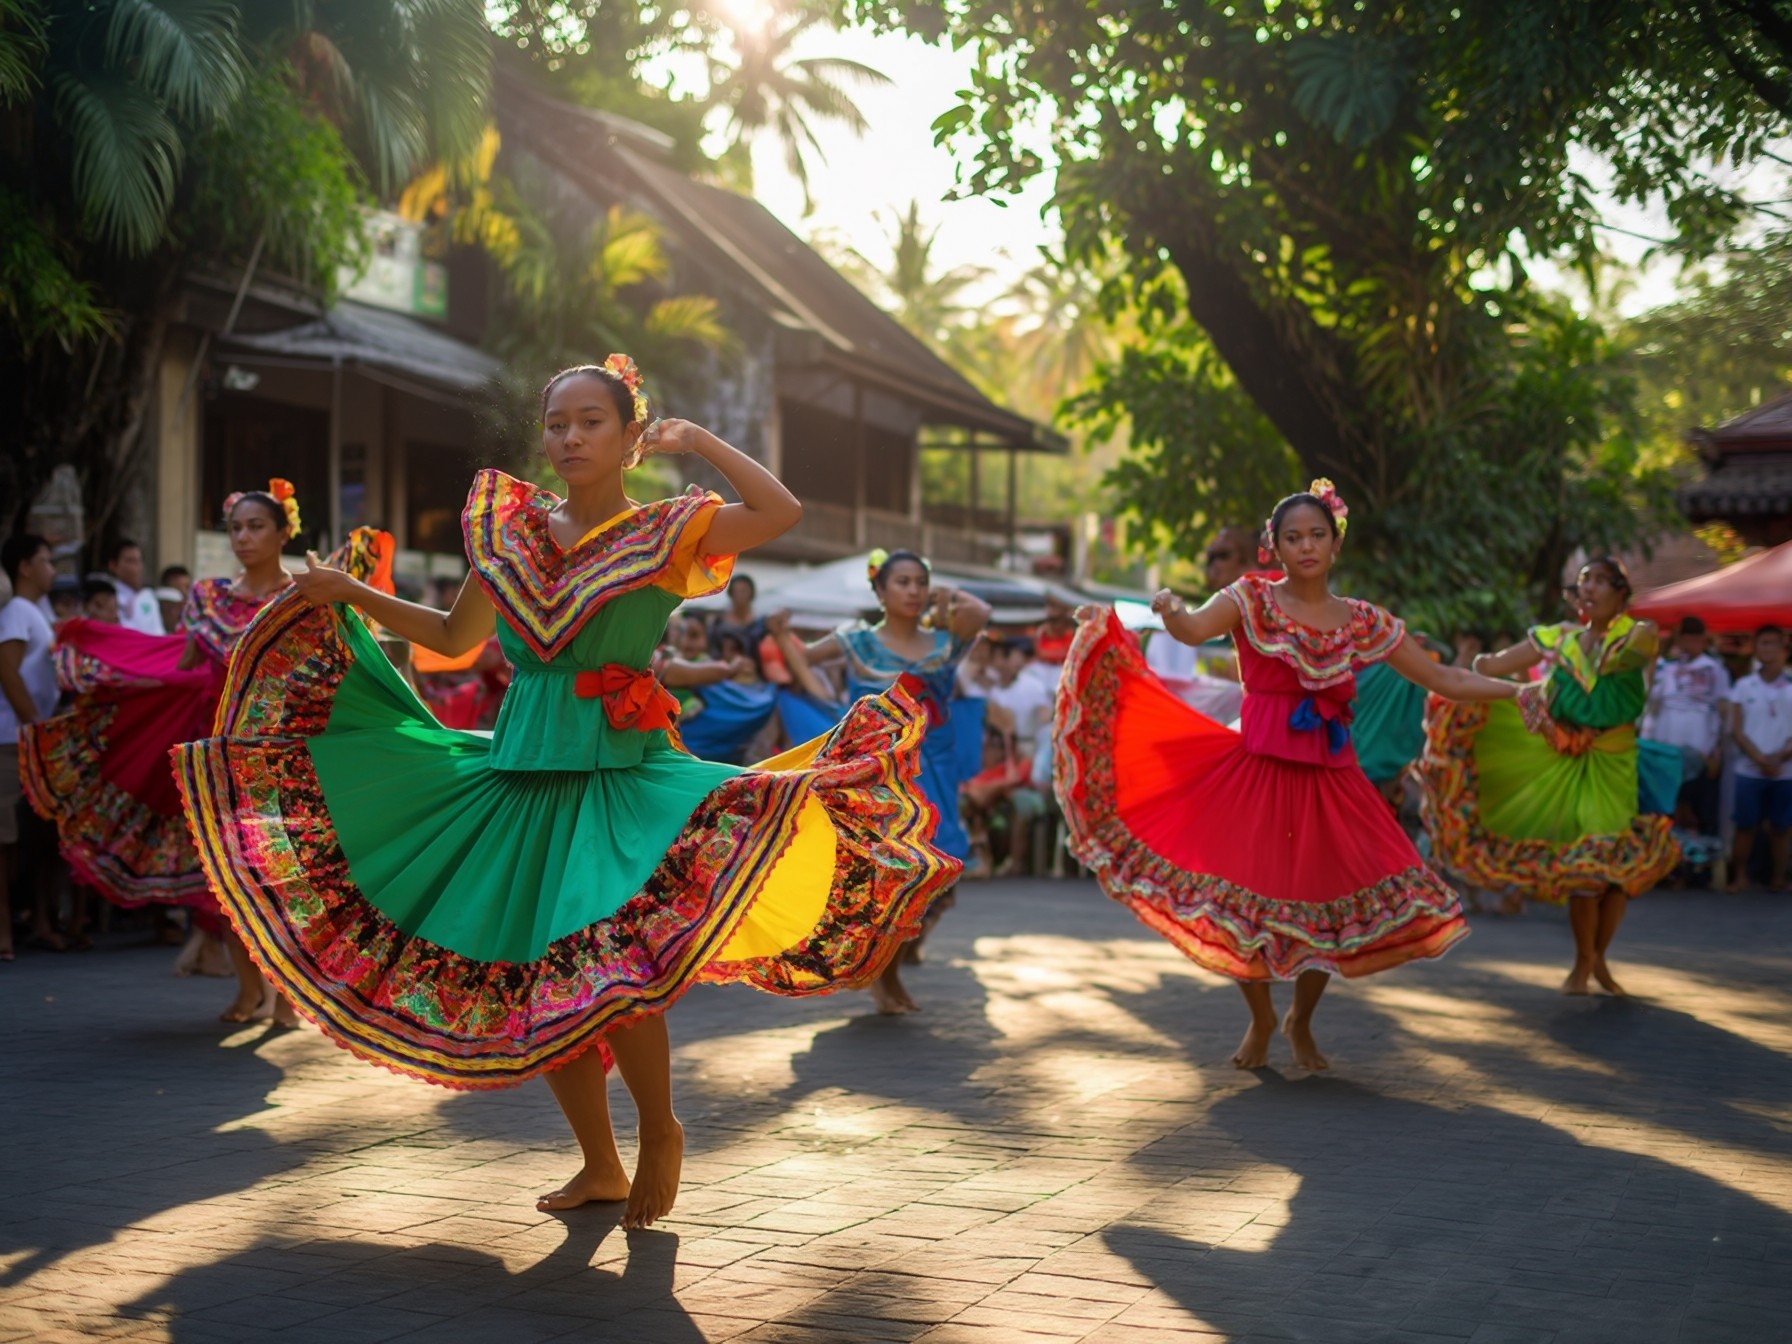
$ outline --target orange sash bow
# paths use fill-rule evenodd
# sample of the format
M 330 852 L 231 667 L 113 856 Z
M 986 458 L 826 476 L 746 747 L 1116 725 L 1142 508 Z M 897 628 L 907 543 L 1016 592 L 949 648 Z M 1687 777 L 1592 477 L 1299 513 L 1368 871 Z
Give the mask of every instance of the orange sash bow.
M 650 671 L 609 663 L 599 670 L 578 672 L 575 681 L 575 694 L 582 699 L 602 698 L 607 720 L 614 728 L 644 731 L 671 728 L 680 705 Z

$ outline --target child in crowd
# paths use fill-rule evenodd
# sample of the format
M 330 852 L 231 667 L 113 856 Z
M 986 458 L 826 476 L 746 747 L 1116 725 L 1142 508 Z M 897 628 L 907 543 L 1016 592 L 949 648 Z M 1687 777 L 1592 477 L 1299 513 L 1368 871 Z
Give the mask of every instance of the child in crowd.
M 1767 625 L 1754 633 L 1754 653 L 1759 670 L 1740 679 L 1729 693 L 1726 716 L 1739 753 L 1735 763 L 1734 844 L 1730 874 L 1730 891 L 1740 891 L 1747 885 L 1755 834 L 1765 823 L 1771 850 L 1770 886 L 1776 892 L 1788 891 L 1788 858 L 1792 843 L 1792 680 L 1787 674 L 1788 639 L 1782 627 Z

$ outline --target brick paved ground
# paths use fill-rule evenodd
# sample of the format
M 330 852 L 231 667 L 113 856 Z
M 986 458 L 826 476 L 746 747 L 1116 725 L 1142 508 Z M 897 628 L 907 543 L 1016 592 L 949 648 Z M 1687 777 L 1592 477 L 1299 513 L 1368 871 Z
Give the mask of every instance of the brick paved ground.
M 675 1064 L 691 1149 L 685 1192 L 665 1230 L 624 1235 L 608 1211 L 538 1216 L 529 1197 L 571 1171 L 574 1156 L 545 1087 L 460 1097 L 357 1064 L 315 1034 L 220 1028 L 221 982 L 172 980 L 169 953 L 119 936 L 90 956 L 29 956 L 0 972 L 0 1340 L 98 1336 L 186 1341 L 289 1340 L 925 1340 L 932 1344 L 1233 1340 L 1550 1342 L 1769 1341 L 1792 1338 L 1792 901 L 1662 894 L 1637 904 L 1616 964 L 1644 1002 L 1557 998 L 1568 934 L 1559 915 L 1480 919 L 1475 936 L 1447 960 L 1334 990 L 1322 1021 L 1332 1076 L 1241 1075 L 1224 1063 L 1241 1026 L 1236 990 L 1193 968 L 1083 883 L 995 883 L 968 889 L 913 983 L 929 1007 L 917 1020 L 877 1020 L 861 995 L 794 1003 L 743 991 L 698 990 L 674 1012 Z

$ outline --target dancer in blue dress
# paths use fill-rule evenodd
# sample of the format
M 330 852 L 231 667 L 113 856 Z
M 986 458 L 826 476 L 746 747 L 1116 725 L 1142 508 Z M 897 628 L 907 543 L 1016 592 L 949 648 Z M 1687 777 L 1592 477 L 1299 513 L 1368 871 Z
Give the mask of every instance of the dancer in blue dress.
M 883 693 L 902 678 L 926 707 L 930 726 L 922 745 L 919 785 L 940 816 L 933 845 L 962 862 L 970 856 L 970 842 L 958 813 L 959 786 L 982 766 L 983 701 L 953 698 L 957 667 L 990 621 L 991 608 L 970 593 L 933 584 L 929 562 L 911 550 L 878 550 L 868 556 L 868 579 L 884 615 L 877 623 L 853 622 L 813 643 L 801 644 L 782 621 L 772 622 L 771 631 L 804 695 L 781 694 L 780 708 L 790 740 L 807 740 L 796 734 L 835 723 L 844 709 L 814 668 L 843 659 L 848 701 Z M 919 960 L 919 942 L 955 896 L 950 891 L 934 902 L 920 938 L 915 939 L 869 988 L 879 1011 L 890 1015 L 915 1011 L 919 1007 L 900 980 L 899 962 Z

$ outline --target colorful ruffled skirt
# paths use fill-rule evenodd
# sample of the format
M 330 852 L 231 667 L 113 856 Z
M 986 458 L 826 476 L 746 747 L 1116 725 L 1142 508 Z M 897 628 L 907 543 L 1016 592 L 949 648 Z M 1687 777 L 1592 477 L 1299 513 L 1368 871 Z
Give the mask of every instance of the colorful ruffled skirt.
M 1470 883 L 1493 890 L 1516 890 L 1532 898 L 1559 904 L 1576 895 L 1597 895 L 1614 886 L 1634 896 L 1651 888 L 1674 869 L 1680 859 L 1670 817 L 1639 812 L 1639 750 L 1635 727 L 1626 724 L 1600 731 L 1552 726 L 1543 734 L 1529 732 L 1515 704 L 1461 705 L 1433 698 L 1428 708 L 1426 748 L 1419 767 L 1425 790 L 1424 816 L 1437 862 Z
M 238 645 L 213 737 L 177 749 L 177 772 L 205 872 L 247 948 L 298 1009 L 361 1058 L 454 1089 L 506 1087 L 568 1062 L 614 1027 L 663 1009 L 698 981 L 745 982 L 779 995 L 805 995 L 868 983 L 916 930 L 930 901 L 957 878 L 958 864 L 931 846 L 935 817 L 913 784 L 925 718 L 903 689 L 857 703 L 827 736 L 750 771 L 699 760 L 657 738 L 636 766 L 585 771 L 498 770 L 491 765 L 492 736 L 442 728 L 388 662 L 360 618 L 342 608 L 311 609 L 291 593 L 272 604 Z
M 1178 699 L 1151 673 L 1132 638 L 1112 620 L 1086 622 L 1079 631 L 1059 687 L 1055 736 L 1055 783 L 1073 851 L 1109 894 L 1199 965 L 1246 982 L 1289 979 L 1311 969 L 1361 977 L 1414 959 L 1439 956 L 1469 932 L 1456 893 L 1423 864 L 1378 791 L 1358 769 L 1301 764 L 1251 752 L 1240 734 L 1205 717 Z
M 68 712 L 26 727 L 20 734 L 20 769 L 24 792 L 37 812 L 57 826 L 61 852 L 77 879 L 96 889 L 114 904 L 128 908 L 150 904 L 211 906 L 210 893 L 187 827 L 167 753 L 176 744 L 209 733 L 222 676 L 211 663 L 184 671 L 177 667 L 186 640 L 180 636 L 154 636 L 88 621 L 71 621 L 62 631 L 57 657 L 61 680 L 74 696 Z

